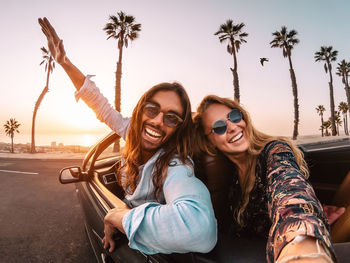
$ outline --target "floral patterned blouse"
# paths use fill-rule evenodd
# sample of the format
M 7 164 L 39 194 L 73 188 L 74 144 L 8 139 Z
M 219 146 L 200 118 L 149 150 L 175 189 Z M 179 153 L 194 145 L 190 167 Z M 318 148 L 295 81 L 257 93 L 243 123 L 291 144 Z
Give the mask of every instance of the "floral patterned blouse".
M 231 233 L 240 236 L 258 235 L 267 238 L 267 245 L 266 250 L 268 262 L 274 262 L 285 245 L 290 242 L 298 235 L 305 235 L 314 237 L 322 241 L 332 254 L 333 259 L 335 259 L 334 253 L 329 232 L 329 226 L 321 205 L 316 196 L 310 183 L 300 171 L 291 148 L 287 143 L 280 141 L 273 141 L 268 143 L 258 157 L 256 169 L 256 177 L 255 184 L 250 194 L 250 199 L 243 216 L 244 227 L 240 227 L 235 218 L 231 228 Z M 241 204 L 241 189 L 239 184 L 237 175 L 235 175 L 235 181 L 230 192 L 231 211 L 234 214 Z

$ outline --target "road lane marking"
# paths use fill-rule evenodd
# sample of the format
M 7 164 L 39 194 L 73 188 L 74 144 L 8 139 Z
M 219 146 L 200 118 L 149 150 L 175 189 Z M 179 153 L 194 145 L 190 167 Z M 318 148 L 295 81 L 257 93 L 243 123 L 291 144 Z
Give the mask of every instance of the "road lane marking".
M 32 175 L 37 174 L 39 173 L 29 172 L 16 171 L 12 170 L 0 170 L 0 172 L 16 173 L 25 174 L 34 174 Z

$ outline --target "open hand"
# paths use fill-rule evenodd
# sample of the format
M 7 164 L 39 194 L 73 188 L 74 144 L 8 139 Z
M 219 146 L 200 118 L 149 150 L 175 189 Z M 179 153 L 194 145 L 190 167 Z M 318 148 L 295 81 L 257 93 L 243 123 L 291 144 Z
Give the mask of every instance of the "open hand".
M 131 210 L 128 208 L 115 208 L 110 210 L 107 214 L 104 219 L 104 231 L 105 235 L 102 241 L 106 250 L 109 246 L 109 252 L 113 251 L 115 247 L 115 242 L 113 238 L 114 233 L 118 230 L 125 234 L 125 232 L 122 225 L 122 221 L 125 214 Z
M 46 37 L 48 42 L 48 47 L 51 54 L 57 63 L 61 64 L 65 62 L 67 58 L 66 57 L 66 53 L 64 49 L 63 42 L 58 36 L 55 30 L 50 23 L 46 17 L 42 18 L 44 19 L 39 18 L 38 21 L 40 25 L 42 30 Z
M 107 223 L 105 222 L 104 228 L 104 232 L 105 236 L 104 237 L 102 240 L 103 246 L 104 244 L 104 249 L 106 249 L 106 251 L 109 247 L 109 252 L 113 252 L 114 248 L 115 250 L 115 245 L 116 245 L 114 240 L 113 237 L 114 233 L 118 230 L 109 223 Z

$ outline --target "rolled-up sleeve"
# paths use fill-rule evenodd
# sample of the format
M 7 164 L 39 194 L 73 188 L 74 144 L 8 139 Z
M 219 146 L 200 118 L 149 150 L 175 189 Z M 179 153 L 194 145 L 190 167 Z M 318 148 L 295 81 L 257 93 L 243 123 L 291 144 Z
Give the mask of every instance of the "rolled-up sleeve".
M 290 146 L 282 142 L 273 142 L 265 149 L 267 158 L 267 179 L 268 181 L 267 192 L 269 212 L 272 223 L 269 235 L 267 246 L 268 258 L 269 262 L 274 262 L 277 258 L 285 245 L 292 241 L 298 236 L 308 236 L 316 238 L 322 241 L 325 246 L 327 247 L 334 257 L 334 253 L 328 228 L 328 222 L 325 216 L 321 205 L 317 198 L 313 189 L 309 182 L 301 172 Z
M 217 225 L 212 206 L 209 193 L 207 189 L 202 182 L 193 175 L 192 169 L 184 165 L 169 167 L 167 176 L 163 188 L 166 204 L 163 205 L 155 202 L 147 203 L 132 209 L 123 217 L 123 227 L 129 240 L 129 247 L 137 249 L 147 254 L 164 253 L 176 253 L 199 252 L 204 253 L 208 252 L 215 246 L 217 239 Z
M 94 75 L 87 75 L 84 82 L 83 86 L 79 90 L 75 92 L 75 97 L 77 101 L 81 98 L 95 113 L 96 117 L 102 122 L 103 122 L 124 139 L 126 138 L 127 131 L 129 127 L 130 119 L 122 116 L 120 112 L 113 108 L 105 97 L 101 93 L 94 82 L 90 79 Z

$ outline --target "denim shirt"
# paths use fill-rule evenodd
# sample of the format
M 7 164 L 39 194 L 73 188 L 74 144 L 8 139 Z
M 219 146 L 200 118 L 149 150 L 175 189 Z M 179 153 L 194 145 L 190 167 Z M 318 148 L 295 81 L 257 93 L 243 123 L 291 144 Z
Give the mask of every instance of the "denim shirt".
M 215 246 L 217 239 L 217 224 L 212 206 L 209 192 L 203 183 L 195 177 L 192 164 L 183 164 L 176 156 L 169 162 L 167 176 L 163 185 L 163 192 L 158 203 L 153 196 L 153 187 L 152 176 L 155 162 L 162 152 L 162 148 L 140 168 L 141 176 L 135 191 L 130 195 L 125 195 L 126 203 L 132 208 L 124 217 L 122 223 L 131 248 L 136 249 L 146 254 L 167 253 L 179 253 L 196 252 L 207 253 Z M 106 124 L 115 132 L 125 139 L 130 122 L 130 118 L 125 118 L 109 104 L 107 99 L 101 94 L 94 82 L 90 80 L 91 76 L 88 75 L 81 89 L 75 93 L 76 99 L 82 98 L 89 107 L 93 109 L 98 119 Z

